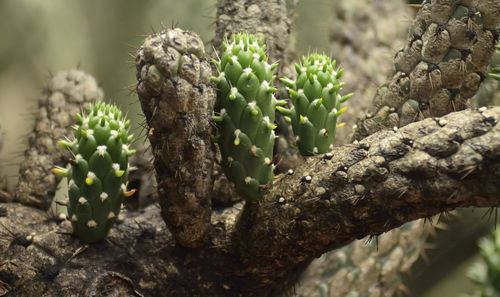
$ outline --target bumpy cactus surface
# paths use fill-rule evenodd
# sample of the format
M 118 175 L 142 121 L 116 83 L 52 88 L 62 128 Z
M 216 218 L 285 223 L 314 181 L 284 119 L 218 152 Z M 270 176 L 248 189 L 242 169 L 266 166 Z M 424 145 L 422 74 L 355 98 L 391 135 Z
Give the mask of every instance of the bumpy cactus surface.
M 273 176 L 273 167 L 272 160 L 275 135 L 274 131 L 275 109 L 277 104 L 284 103 L 276 100 L 273 94 L 276 90 L 272 85 L 274 78 L 272 72 L 277 64 L 269 65 L 265 50 L 265 46 L 261 40 L 252 35 L 238 34 L 232 37 L 231 42 L 223 42 L 223 52 L 219 61 L 214 62 L 218 71 L 218 77 L 212 79 L 217 83 L 218 89 L 214 120 L 219 124 L 220 130 L 219 145 L 223 160 L 223 167 L 229 180 L 234 183 L 237 193 L 246 200 L 253 201 L 260 199 L 271 185 Z
M 74 233 L 83 241 L 89 243 L 100 241 L 107 235 L 120 211 L 123 197 L 132 195 L 136 190 L 127 191 L 127 180 L 129 169 L 128 158 L 134 154 L 136 150 L 130 150 L 129 145 L 133 137 L 128 132 L 130 121 L 123 118 L 121 112 L 116 106 L 101 103 L 89 106 L 87 115 L 77 115 L 77 125 L 74 126 L 76 138 L 72 141 L 64 140 L 58 142 L 61 146 L 70 150 L 75 158 L 70 160 L 71 169 L 56 167 L 52 171 L 61 176 L 68 178 L 69 198 L 67 205 L 68 216 L 73 225 Z
M 295 81 L 285 78 L 280 80 L 287 86 L 293 105 L 291 109 L 278 107 L 279 111 L 286 115 L 287 121 L 291 122 L 296 137 L 299 150 L 304 155 L 311 155 L 329 152 L 333 146 L 337 124 L 338 117 L 345 111 L 346 107 L 341 109 L 339 105 L 351 97 L 352 93 L 342 97 L 338 94 L 344 84 L 339 81 L 344 69 L 335 70 L 335 61 L 333 61 L 327 56 L 319 54 L 311 54 L 307 57 L 303 57 L 300 65 L 295 63 L 295 68 L 297 73 L 297 77 Z

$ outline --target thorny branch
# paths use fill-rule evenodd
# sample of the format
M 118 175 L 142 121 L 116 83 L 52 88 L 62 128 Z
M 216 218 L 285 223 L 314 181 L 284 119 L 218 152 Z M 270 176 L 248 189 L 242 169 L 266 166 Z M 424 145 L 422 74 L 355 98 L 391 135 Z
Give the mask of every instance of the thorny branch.
M 70 231 L 69 222 L 57 223 L 50 219 L 41 211 L 11 203 L 2 205 L 6 211 L 0 218 L 0 228 L 3 235 L 0 246 L 0 288 L 26 296 L 52 296 L 56 293 L 80 292 L 80 288 L 105 285 L 98 280 L 105 276 L 127 278 L 133 282 L 115 282 L 107 286 L 110 290 L 126 288 L 148 296 L 184 296 L 188 295 L 233 296 L 272 296 L 293 285 L 296 278 L 312 259 L 327 251 L 368 235 L 377 235 L 419 217 L 426 217 L 458 207 L 490 207 L 499 205 L 498 194 L 500 186 L 496 181 L 500 176 L 500 107 L 486 110 L 462 111 L 437 119 L 429 119 L 406 126 L 396 131 L 381 131 L 357 144 L 336 148 L 332 155 L 319 156 L 311 159 L 291 175 L 279 177 L 273 190 L 260 204 L 258 209 L 245 209 L 233 234 L 232 227 L 242 205 L 212 213 L 210 243 L 198 249 L 186 249 L 177 247 L 160 219 L 158 210 L 153 205 L 141 212 L 124 212 L 120 222 L 105 242 L 83 248 L 77 239 L 67 235 Z M 47 273 L 53 269 L 51 282 L 47 282 Z M 244 223 L 254 221 L 253 227 Z

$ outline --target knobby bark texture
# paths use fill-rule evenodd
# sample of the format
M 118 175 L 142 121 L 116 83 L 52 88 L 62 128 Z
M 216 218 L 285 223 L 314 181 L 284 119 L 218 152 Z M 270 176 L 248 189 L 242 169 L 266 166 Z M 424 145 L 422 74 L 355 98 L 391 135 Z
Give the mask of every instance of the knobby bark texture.
M 212 134 L 211 117 L 215 100 L 215 93 L 210 81 L 212 71 L 208 62 L 204 57 L 204 45 L 200 38 L 192 32 L 179 29 L 168 29 L 160 33 L 152 35 L 147 38 L 137 54 L 136 63 L 138 84 L 136 89 L 149 129 L 147 134 L 152 146 L 159 191 L 159 199 L 164 219 L 179 244 L 192 248 L 201 246 L 207 238 L 211 210 L 212 172 L 215 155 L 210 138 Z
M 394 49 L 403 47 L 409 24 L 416 11 L 407 5 L 407 1 L 399 0 L 384 1 L 354 0 L 346 0 L 333 3 L 333 19 L 330 26 L 331 54 L 345 70 L 342 79 L 346 84 L 342 92 L 355 94 L 349 101 L 349 107 L 341 118 L 341 122 L 346 122 L 346 126 L 337 130 L 335 145 L 339 146 L 351 142 L 353 127 L 357 119 L 362 117 L 369 106 L 377 88 L 392 73 Z M 331 251 L 314 260 L 301 277 L 295 292 L 297 296 L 315 297 L 319 296 L 342 297 L 349 293 L 364 296 L 392 296 L 405 286 L 401 280 L 402 276 L 409 271 L 413 264 L 423 252 L 426 245 L 426 240 L 433 227 L 418 220 L 379 236 L 368 244 L 366 240 L 358 240 L 342 248 Z M 408 237 L 412 240 L 409 245 Z
M 283 176 L 277 180 L 268 196 L 257 206 L 245 207 L 237 226 L 235 235 L 248 261 L 248 279 L 274 279 L 286 275 L 294 265 L 298 266 L 328 251 L 369 235 L 377 235 L 415 219 L 429 216 L 461 206 L 491 207 L 498 204 L 497 197 L 500 186 L 497 182 L 500 138 L 497 137 L 499 109 L 454 113 L 441 118 L 427 119 L 396 130 L 381 131 L 356 144 L 344 146 L 325 155 L 309 159 L 290 176 Z M 263 261 L 249 261 L 261 257 Z M 270 240 L 268 244 L 260 244 L 265 240 Z
M 368 297 L 383 296 L 398 296 L 405 286 L 401 279 L 403 274 L 408 272 L 416 261 L 423 254 L 427 236 L 431 228 L 431 224 L 418 220 L 404 225 L 399 228 L 394 229 L 375 238 L 370 238 L 363 240 L 358 240 L 340 249 L 328 253 L 313 261 L 301 277 L 296 292 L 297 296 L 310 297 L 326 296 L 333 297 L 343 297 L 349 294 L 357 294 Z
M 381 131 L 356 144 L 336 148 L 333 153 L 313 158 L 292 174 L 279 177 L 273 191 L 257 206 L 243 209 L 241 204 L 212 213 L 210 241 L 199 249 L 188 249 L 178 246 L 161 221 L 158 208 L 154 205 L 138 212 L 123 212 L 106 241 L 85 247 L 72 235 L 69 221 L 55 221 L 43 211 L 15 203 L 0 204 L 0 293 L 16 296 L 109 296 L 110 292 L 123 296 L 276 296 L 291 286 L 310 261 L 324 252 L 368 235 L 376 235 L 419 217 L 426 217 L 458 207 L 493 207 L 499 204 L 498 194 L 500 186 L 496 181 L 500 175 L 500 108 L 457 112 L 441 118 L 429 119 L 409 125 L 396 131 Z M 407 265 L 410 261 L 400 255 L 411 246 L 419 232 L 403 232 L 397 238 L 399 245 L 382 267 L 384 279 L 391 279 L 391 267 Z M 365 280 L 373 276 L 374 258 L 363 258 L 356 245 L 332 269 L 350 261 L 359 264 Z M 380 241 L 377 253 L 384 254 L 393 244 Z M 344 278 L 349 279 L 350 271 L 344 271 Z
M 77 294 L 84 296 L 104 296 L 111 292 L 117 295 L 134 296 L 274 296 L 292 287 L 301 273 L 314 257 L 363 236 L 380 234 L 416 217 L 426 217 L 458 206 L 496 206 L 498 168 L 499 134 L 497 123 L 500 118 L 500 109 L 464 112 L 411 125 L 399 130 L 380 132 L 358 143 L 337 149 L 331 154 L 310 159 L 293 173 L 278 177 L 275 188 L 259 205 L 245 206 L 233 231 L 241 205 L 212 213 L 206 244 L 197 249 L 187 249 L 175 244 L 174 237 L 179 244 L 179 231 L 170 226 L 174 233 L 173 238 L 163 225 L 154 206 L 139 212 L 124 212 L 117 226 L 106 241 L 86 248 L 68 234 L 70 230 L 68 222 L 56 222 L 42 212 L 13 203 L 1 205 L 0 222 L 5 234 L 0 241 L 0 288 L 7 294 L 26 296 L 51 296 Z M 385 254 L 392 261 L 376 262 L 372 257 L 363 261 L 362 253 L 353 245 L 344 264 L 359 263 L 365 284 L 376 281 L 390 279 L 391 268 L 408 265 L 397 246 Z M 141 66 L 140 81 L 149 81 L 147 87 L 155 91 L 159 81 L 176 80 L 153 67 L 162 68 L 162 50 L 168 52 L 169 42 L 165 45 L 151 44 L 154 54 L 160 52 L 160 57 L 148 60 Z M 138 91 L 150 96 L 150 117 L 161 107 L 149 90 L 140 90 L 138 85 Z M 404 236 L 396 236 L 404 248 Z M 345 272 L 346 284 L 353 273 Z M 169 104 L 179 104 L 185 96 L 173 97 L 182 99 Z M 386 268 L 375 272 L 382 262 Z M 148 131 L 154 135 L 156 127 Z M 485 181 L 493 186 L 484 187 Z M 165 63 L 168 68 L 176 65 Z
M 407 43 L 403 49 L 397 53 L 394 62 L 395 73 L 389 82 L 380 87 L 375 95 L 371 108 L 367 111 L 366 116 L 357 123 L 354 138 L 358 140 L 384 128 L 399 127 L 423 118 L 443 115 L 452 111 L 464 109 L 468 99 L 474 95 L 484 77 L 484 72 L 494 52 L 494 47 L 498 42 L 499 35 L 497 30 L 500 23 L 500 1 L 496 0 L 472 1 L 474 0 L 424 1 L 409 31 Z
M 76 114 L 86 108 L 88 104 L 102 99 L 103 93 L 93 77 L 79 70 L 71 70 L 66 72 L 60 72 L 50 79 L 38 103 L 34 129 L 28 140 L 28 147 L 24 153 L 25 158 L 19 169 L 19 181 L 15 191 L 16 200 L 28 205 L 44 209 L 49 208 L 57 185 L 61 178 L 49 172 L 55 166 L 65 167 L 70 156 L 68 152 L 59 147 L 58 141 L 73 135 L 72 125 L 76 124 Z
M 351 142 L 353 131 L 353 126 L 369 107 L 376 90 L 393 72 L 393 66 L 392 59 L 394 55 L 394 49 L 398 49 L 404 46 L 409 24 L 414 15 L 413 9 L 408 6 L 408 2 L 403 0 L 378 1 L 360 0 L 332 1 L 332 20 L 329 28 L 330 50 L 333 57 L 341 67 L 345 69 L 341 80 L 346 83 L 342 90 L 343 94 L 354 92 L 354 96 L 348 102 L 348 108 L 341 118 L 341 122 L 346 122 L 346 126 L 336 131 L 335 145 L 339 146 Z
M 263 37 L 266 45 L 269 56 L 271 62 L 279 61 L 282 64 L 277 68 L 282 69 L 287 60 L 290 50 L 291 50 L 289 37 L 292 23 L 294 19 L 294 7 L 298 1 L 292 1 L 288 4 L 293 8 L 287 8 L 287 0 L 268 1 L 262 0 L 220 0 L 217 5 L 215 38 L 212 43 L 217 50 L 221 47 L 222 41 L 226 38 L 230 38 L 233 33 L 245 32 Z

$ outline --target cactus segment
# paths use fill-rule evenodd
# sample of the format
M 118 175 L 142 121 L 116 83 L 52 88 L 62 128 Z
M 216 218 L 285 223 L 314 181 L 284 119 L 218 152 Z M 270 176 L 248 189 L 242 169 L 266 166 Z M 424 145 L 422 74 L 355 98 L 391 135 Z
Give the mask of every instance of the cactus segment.
M 279 106 L 277 109 L 284 115 L 289 118 L 294 132 L 296 136 L 298 147 L 302 155 L 313 155 L 329 152 L 333 146 L 337 124 L 338 117 L 345 111 L 346 107 L 340 109 L 340 104 L 348 100 L 353 94 L 348 94 L 340 97 L 339 92 L 342 89 L 343 83 L 339 81 L 343 73 L 343 69 L 335 70 L 336 62 L 325 55 L 317 54 L 312 54 L 307 57 L 303 57 L 300 65 L 295 63 L 295 69 L 297 73 L 297 77 L 295 81 L 287 78 L 282 78 L 281 81 L 287 88 L 291 99 L 293 108 L 289 109 Z
M 223 52 L 219 61 L 213 61 L 218 71 L 218 77 L 212 78 L 218 89 L 214 120 L 219 127 L 220 136 L 218 141 L 222 156 L 224 170 L 229 180 L 235 184 L 235 188 L 238 194 L 247 201 L 255 201 L 261 198 L 272 185 L 273 173 L 273 167 L 272 163 L 275 134 L 275 110 L 277 105 L 283 105 L 283 102 L 278 102 L 273 94 L 277 90 L 272 84 L 275 77 L 272 73 L 278 64 L 268 64 L 263 41 L 252 35 L 242 34 L 233 35 L 231 41 L 223 42 Z
M 492 72 L 487 74 L 490 76 L 490 77 L 498 81 L 500 81 L 500 66 L 496 66 L 491 68 Z M 496 47 L 497 51 L 500 51 L 500 45 L 497 45 Z
M 56 167 L 51 171 L 62 177 L 68 177 L 69 197 L 67 209 L 69 218 L 72 223 L 74 232 L 83 242 L 90 243 L 96 242 L 105 238 L 113 224 L 120 211 L 123 197 L 130 197 L 136 190 L 127 191 L 126 187 L 129 169 L 128 158 L 135 153 L 135 150 L 129 150 L 129 145 L 133 137 L 127 132 L 131 123 L 122 117 L 122 112 L 115 106 L 99 102 L 94 105 L 90 105 L 86 115 L 77 115 L 76 137 L 75 141 L 63 140 L 59 141 L 60 145 L 72 152 L 74 159 L 70 160 L 71 169 Z

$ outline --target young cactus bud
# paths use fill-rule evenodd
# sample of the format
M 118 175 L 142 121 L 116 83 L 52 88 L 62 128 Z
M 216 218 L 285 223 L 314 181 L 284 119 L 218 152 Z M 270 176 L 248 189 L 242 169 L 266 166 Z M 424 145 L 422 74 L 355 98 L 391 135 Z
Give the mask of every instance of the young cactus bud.
M 350 98 L 353 94 L 349 94 L 342 97 L 338 94 L 344 84 L 339 81 L 344 69 L 335 70 L 335 61 L 331 61 L 329 57 L 319 54 L 312 54 L 307 57 L 303 57 L 301 65 L 295 63 L 295 68 L 297 73 L 297 77 L 295 81 L 285 78 L 281 80 L 288 90 L 292 101 L 293 106 L 291 109 L 279 108 L 278 110 L 286 116 L 290 118 L 293 130 L 296 136 L 299 149 L 302 155 L 311 155 L 325 153 L 331 150 L 334 141 L 338 116 L 344 112 L 346 107 L 340 108 L 341 104 Z
M 273 167 L 272 163 L 275 134 L 273 130 L 277 127 L 274 124 L 277 101 L 273 95 L 276 90 L 272 85 L 274 78 L 272 72 L 277 64 L 269 65 L 265 50 L 265 46 L 261 40 L 252 35 L 240 33 L 242 34 L 233 35 L 231 41 L 223 43 L 223 52 L 219 61 L 214 62 L 218 72 L 218 77 L 212 79 L 217 83 L 218 89 L 214 120 L 218 123 L 220 136 L 218 141 L 222 156 L 224 170 L 229 180 L 235 184 L 235 188 L 238 194 L 247 201 L 255 201 L 261 198 L 272 185 L 273 173 Z
M 491 68 L 492 72 L 490 73 L 489 74 L 490 77 L 498 81 L 500 81 L 500 66 L 498 65 Z M 498 45 L 496 46 L 497 52 L 500 52 L 500 45 Z
M 128 134 L 129 122 L 122 117 L 122 113 L 116 106 L 100 102 L 89 106 L 87 114 L 78 116 L 78 123 L 75 127 L 75 141 L 59 141 L 62 147 L 70 150 L 74 157 L 70 162 L 72 168 L 68 169 L 57 167 L 52 171 L 61 176 L 68 178 L 69 200 L 67 208 L 68 216 L 72 223 L 74 232 L 83 242 L 90 243 L 96 242 L 105 238 L 113 224 L 120 211 L 123 197 L 127 197 L 133 194 L 134 190 L 128 191 L 126 187 L 129 167 L 128 158 L 136 152 L 128 148 L 132 137 Z

